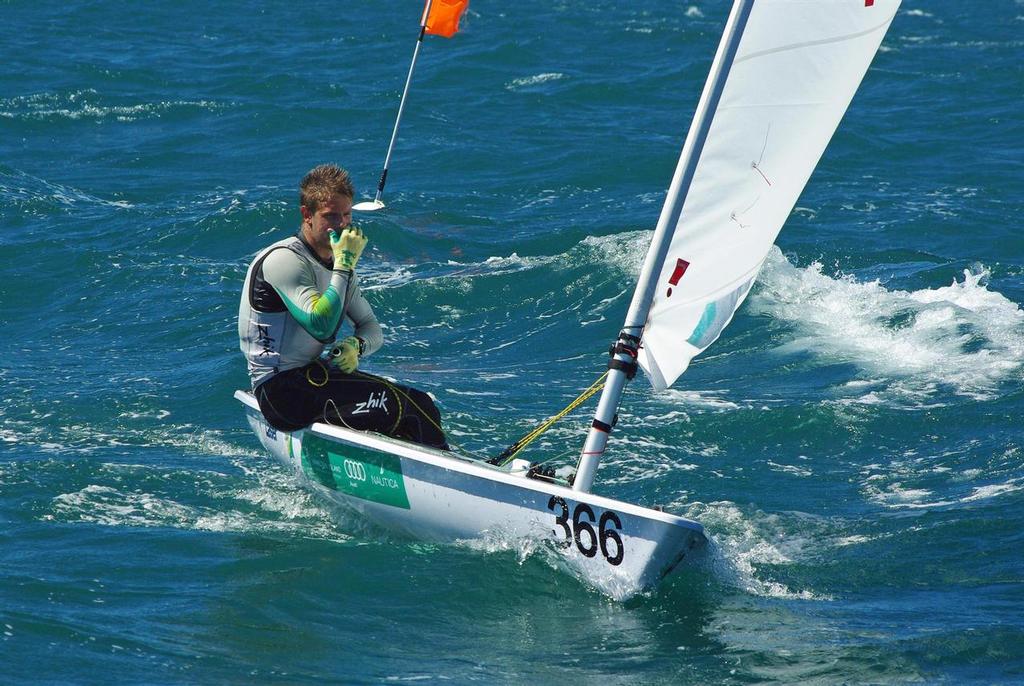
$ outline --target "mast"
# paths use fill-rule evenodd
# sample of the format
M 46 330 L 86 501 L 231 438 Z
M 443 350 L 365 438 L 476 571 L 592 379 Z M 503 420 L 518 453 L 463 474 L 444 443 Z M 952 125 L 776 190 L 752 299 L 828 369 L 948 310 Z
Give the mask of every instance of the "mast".
M 590 491 L 600 461 L 616 419 L 616 411 L 626 382 L 634 376 L 637 366 L 637 351 L 665 259 L 698 163 L 748 19 L 755 0 L 735 0 L 726 27 L 679 160 L 622 329 L 614 346 L 607 379 L 578 464 L 573 489 L 584 492 Z
M 427 0 L 422 17 L 420 30 L 403 90 L 397 115 L 383 165 L 383 169 L 373 203 L 381 206 L 381 199 L 386 183 L 392 154 L 396 141 L 399 129 L 418 56 L 421 47 L 426 33 L 427 25 L 433 0 Z

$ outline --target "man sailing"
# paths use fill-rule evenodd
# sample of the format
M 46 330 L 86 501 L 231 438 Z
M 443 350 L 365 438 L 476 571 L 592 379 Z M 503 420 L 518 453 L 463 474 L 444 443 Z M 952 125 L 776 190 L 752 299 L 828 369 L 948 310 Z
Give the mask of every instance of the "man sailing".
M 355 268 L 367 243 L 366 235 L 350 223 L 354 190 L 347 172 L 334 164 L 317 165 L 303 179 L 300 186 L 301 229 L 295 236 L 276 242 L 258 254 L 248 269 L 240 302 L 238 326 L 241 350 L 246 357 L 254 394 L 267 423 L 280 430 L 292 431 L 320 421 L 359 430 L 372 431 L 447 450 L 439 412 L 431 398 L 424 392 L 358 371 L 359 361 L 379 349 L 384 341 L 379 323 L 359 287 Z M 353 334 L 338 340 L 338 334 L 345 321 L 353 327 Z

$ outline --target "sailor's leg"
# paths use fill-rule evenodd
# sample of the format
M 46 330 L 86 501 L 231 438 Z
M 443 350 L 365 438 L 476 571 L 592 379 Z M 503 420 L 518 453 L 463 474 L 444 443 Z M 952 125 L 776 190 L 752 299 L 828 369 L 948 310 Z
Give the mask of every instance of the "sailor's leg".
M 352 374 L 344 374 L 332 368 L 326 387 L 328 391 L 323 410 L 323 419 L 329 423 L 360 430 L 370 430 L 438 448 L 448 448 L 441 424 L 440 412 L 428 394 L 413 388 L 391 382 L 385 379 L 358 371 Z
M 402 419 L 403 405 L 394 385 L 384 379 L 359 372 L 345 374 L 332 367 L 325 383 L 314 391 L 320 404 L 320 417 L 316 420 L 357 430 L 372 431 L 395 436 Z
M 441 415 L 432 398 L 427 393 L 411 387 L 403 386 L 397 386 L 398 390 L 404 401 L 404 410 L 399 429 L 400 436 L 419 443 L 444 449 L 449 449 L 441 424 Z
M 319 377 L 315 377 L 315 364 L 313 371 L 303 368 L 290 370 L 279 373 L 255 389 L 254 394 L 265 418 L 270 425 L 279 430 L 292 431 L 302 428 L 319 419 L 323 400 L 310 390 L 317 388 L 309 382 L 311 378 L 323 378 L 323 373 Z

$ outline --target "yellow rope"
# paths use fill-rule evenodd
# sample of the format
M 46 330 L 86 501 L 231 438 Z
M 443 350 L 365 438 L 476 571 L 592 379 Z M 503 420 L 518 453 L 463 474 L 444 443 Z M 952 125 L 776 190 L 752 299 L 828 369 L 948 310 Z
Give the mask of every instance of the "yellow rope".
M 498 466 L 503 466 L 511 461 L 528 445 L 541 435 L 556 422 L 574 410 L 603 388 L 608 372 L 606 371 L 601 377 L 575 399 L 567 407 L 557 414 L 551 417 L 514 443 L 494 461 Z
M 329 379 L 329 371 L 323 364 L 316 360 L 316 363 L 324 373 L 324 378 L 322 382 L 316 382 L 310 375 L 311 367 L 307 367 L 305 374 L 308 382 L 315 387 L 322 387 L 326 385 Z

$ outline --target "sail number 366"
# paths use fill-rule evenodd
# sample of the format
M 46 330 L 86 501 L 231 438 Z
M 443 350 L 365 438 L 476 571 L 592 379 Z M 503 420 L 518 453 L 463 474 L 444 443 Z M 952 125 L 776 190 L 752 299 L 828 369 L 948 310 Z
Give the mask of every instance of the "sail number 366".
M 578 503 L 572 511 L 570 520 L 570 507 L 562 497 L 552 496 L 547 507 L 556 514 L 555 523 L 561 528 L 564 535 L 561 544 L 566 547 L 574 543 L 579 552 L 588 558 L 595 557 L 599 548 L 602 555 L 608 563 L 614 566 L 621 564 L 624 556 L 624 547 L 619 532 L 622 526 L 619 518 L 614 511 L 604 511 L 598 519 L 593 509 L 585 503 Z M 559 530 L 553 530 L 557 535 Z

